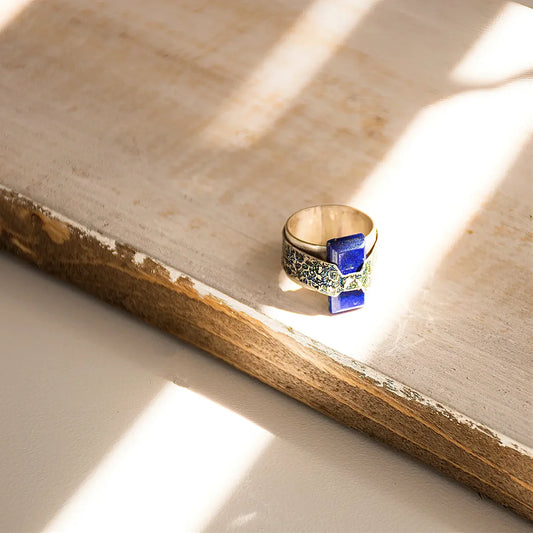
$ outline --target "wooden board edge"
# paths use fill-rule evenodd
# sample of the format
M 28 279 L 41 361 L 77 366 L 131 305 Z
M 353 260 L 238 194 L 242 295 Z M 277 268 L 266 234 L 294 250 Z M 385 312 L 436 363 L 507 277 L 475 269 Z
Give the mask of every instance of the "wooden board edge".
M 419 459 L 533 521 L 533 451 L 379 373 L 297 333 L 277 322 L 132 247 L 79 224 L 25 196 L 0 185 L 0 247 L 9 251 L 109 302 L 125 309 L 144 320 L 219 357 L 237 368 L 346 425 L 361 430 L 386 443 Z

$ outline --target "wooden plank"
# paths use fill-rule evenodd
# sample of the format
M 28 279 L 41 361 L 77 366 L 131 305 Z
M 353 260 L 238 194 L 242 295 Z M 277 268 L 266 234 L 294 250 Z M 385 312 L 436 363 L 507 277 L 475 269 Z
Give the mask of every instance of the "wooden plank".
M 0 222 L 2 246 L 218 356 L 275 387 L 349 425 L 361 429 L 421 459 L 525 515 L 532 516 L 533 438 L 532 434 L 530 216 L 532 155 L 528 111 L 531 69 L 524 40 L 533 35 L 531 13 L 522 5 L 497 2 L 468 2 L 446 7 L 437 2 L 303 1 L 289 3 L 228 1 L 199 6 L 197 2 L 135 4 L 116 0 L 100 5 L 84 0 L 65 2 L 45 0 L 27 5 L 0 32 L 1 157 Z M 328 202 L 351 203 L 374 215 L 380 230 L 379 265 L 368 306 L 364 310 L 330 318 L 324 298 L 293 287 L 279 273 L 280 230 L 289 213 L 306 205 Z M 508 43 L 498 57 L 492 56 L 495 37 Z

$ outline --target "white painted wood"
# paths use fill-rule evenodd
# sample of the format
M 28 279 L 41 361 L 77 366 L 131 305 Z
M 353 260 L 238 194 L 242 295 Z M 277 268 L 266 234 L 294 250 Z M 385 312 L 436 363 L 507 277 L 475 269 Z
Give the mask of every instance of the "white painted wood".
M 88 0 L 60 2 L 46 0 L 25 6 L 19 15 L 7 21 L 0 34 L 1 182 L 83 225 L 120 240 L 233 298 L 495 430 L 502 437 L 532 448 L 531 263 L 531 79 L 527 41 L 533 34 L 532 13 L 522 4 L 468 1 L 455 5 L 417 1 L 222 2 L 206 4 L 162 1 L 135 4 L 114 0 L 99 6 Z M 279 274 L 280 231 L 286 218 L 299 207 L 326 202 L 350 203 L 373 215 L 380 231 L 378 272 L 365 310 L 334 317 L 328 317 L 325 298 L 293 287 Z

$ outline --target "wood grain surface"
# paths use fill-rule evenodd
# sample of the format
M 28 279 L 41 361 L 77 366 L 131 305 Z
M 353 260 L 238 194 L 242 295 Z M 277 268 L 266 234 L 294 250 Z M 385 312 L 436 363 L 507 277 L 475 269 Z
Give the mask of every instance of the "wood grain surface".
M 532 11 L 520 4 L 493 1 L 452 3 L 397 1 L 196 2 L 44 1 L 11 3 L 0 18 L 0 243 L 5 248 L 168 331 L 203 348 L 303 402 L 419 458 L 524 515 L 533 517 L 532 331 L 531 234 L 532 173 L 531 102 L 533 64 L 527 52 L 533 31 Z M 332 202 L 352 204 L 373 215 L 380 231 L 379 264 L 365 310 L 334 317 L 327 316 L 327 298 L 296 289 L 280 273 L 280 232 L 287 215 L 306 205 Z

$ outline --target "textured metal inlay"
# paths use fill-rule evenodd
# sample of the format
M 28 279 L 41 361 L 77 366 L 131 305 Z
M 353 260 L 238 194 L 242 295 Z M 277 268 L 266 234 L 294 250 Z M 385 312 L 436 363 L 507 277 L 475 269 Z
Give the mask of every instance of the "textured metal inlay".
M 355 273 L 343 275 L 335 264 L 319 259 L 300 250 L 293 246 L 284 238 L 283 242 L 282 265 L 288 276 L 297 281 L 316 291 L 329 296 L 337 296 L 344 291 L 366 290 L 370 284 L 372 271 L 372 254 L 366 259 L 361 270 Z

